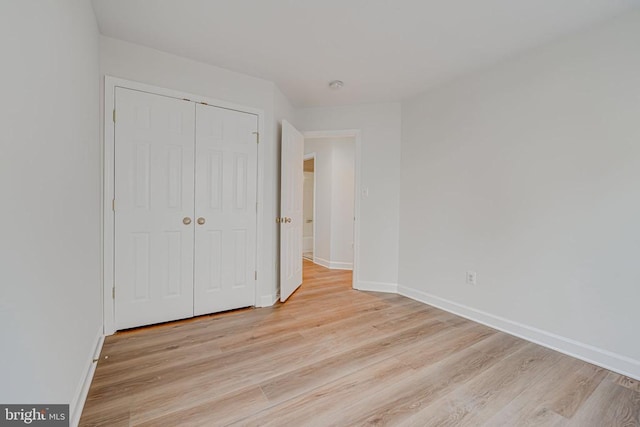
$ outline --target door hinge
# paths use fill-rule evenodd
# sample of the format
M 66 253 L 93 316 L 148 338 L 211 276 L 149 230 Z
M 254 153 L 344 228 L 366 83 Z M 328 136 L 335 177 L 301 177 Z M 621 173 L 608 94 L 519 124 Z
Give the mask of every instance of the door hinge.
M 112 288 L 112 299 L 115 299 L 115 284 Z
M 210 105 L 208 103 L 204 102 L 200 102 L 200 104 L 207 106 Z
M 186 101 L 190 102 L 191 100 L 187 98 L 181 98 L 185 101 Z
M 116 111 L 114 108 L 112 114 L 112 119 L 115 124 L 116 121 Z
M 112 211 L 116 212 L 115 211 L 115 199 L 112 199 Z
M 254 279 L 257 280 L 257 271 L 254 271 Z
M 256 214 L 258 211 L 258 202 L 256 202 Z
M 258 143 L 259 145 L 260 141 L 260 136 L 259 132 L 253 132 L 254 135 L 256 135 L 256 143 Z

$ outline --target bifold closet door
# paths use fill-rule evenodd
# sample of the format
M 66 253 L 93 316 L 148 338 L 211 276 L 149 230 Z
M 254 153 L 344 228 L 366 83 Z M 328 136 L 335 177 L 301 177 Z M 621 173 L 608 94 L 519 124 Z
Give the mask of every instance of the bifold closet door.
M 194 312 L 197 315 L 255 305 L 255 296 L 257 193 L 257 141 L 258 117 L 252 114 L 201 104 L 196 104 L 196 150 L 195 225 Z
M 189 317 L 193 316 L 194 186 L 195 103 L 117 87 L 115 94 L 116 115 L 115 130 L 115 316 L 117 330 Z

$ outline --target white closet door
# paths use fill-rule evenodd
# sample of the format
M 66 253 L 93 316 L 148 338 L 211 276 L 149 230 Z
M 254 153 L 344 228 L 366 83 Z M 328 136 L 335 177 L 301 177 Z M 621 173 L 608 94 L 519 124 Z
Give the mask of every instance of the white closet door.
M 198 104 L 196 108 L 196 171 L 195 210 L 196 216 L 194 298 L 194 311 L 196 315 L 255 305 L 256 236 L 257 164 L 257 115 L 216 107 Z
M 189 317 L 193 316 L 194 174 L 194 137 L 195 105 L 190 102 L 117 87 L 115 94 L 116 115 L 115 134 L 115 315 L 117 329 L 121 329 Z
M 303 189 L 304 177 L 303 173 L 304 151 L 304 136 L 289 123 L 283 120 L 282 127 L 281 174 L 281 189 L 280 256 L 280 301 L 285 302 L 301 284 L 303 277 L 302 273 L 303 211 Z

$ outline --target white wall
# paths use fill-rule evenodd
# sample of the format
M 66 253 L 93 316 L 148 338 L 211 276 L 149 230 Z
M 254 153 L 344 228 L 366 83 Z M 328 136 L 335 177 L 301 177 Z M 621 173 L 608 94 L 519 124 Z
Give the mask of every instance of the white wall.
M 493 324 L 628 373 L 640 378 L 639 302 L 640 219 L 640 13 L 636 12 L 602 26 L 513 58 L 484 71 L 460 79 L 403 104 L 403 124 L 400 247 L 400 291 Z M 477 271 L 477 286 L 465 285 L 465 271 Z
M 270 305 L 275 299 L 278 283 L 277 278 L 278 232 L 275 221 L 279 208 L 279 130 L 276 124 L 283 118 L 291 118 L 293 111 L 288 102 L 272 82 L 252 77 L 130 43 L 105 37 L 100 37 L 100 72 L 101 78 L 108 75 L 231 102 L 241 105 L 260 109 L 264 111 L 265 128 L 261 140 L 264 156 L 264 174 L 259 178 L 265 187 L 260 201 L 264 206 L 263 239 L 259 249 L 262 259 L 258 268 L 258 305 Z
M 304 108 L 296 110 L 296 120 L 301 131 L 325 131 L 349 129 L 361 129 L 362 143 L 360 158 L 361 187 L 369 188 L 369 196 L 360 200 L 361 218 L 356 219 L 360 222 L 360 249 L 359 258 L 356 262 L 357 287 L 365 289 L 395 290 L 397 283 L 398 261 L 398 236 L 401 122 L 401 109 L 399 103 L 390 103 L 343 107 L 324 107 Z
M 313 252 L 314 228 L 314 202 L 315 180 L 315 174 L 311 171 L 304 171 L 303 198 L 303 253 Z
M 331 232 L 331 266 L 348 269 L 353 267 L 354 241 L 354 232 L 355 172 L 355 143 L 354 139 L 332 141 L 332 198 L 331 213 L 332 217 Z
M 328 268 L 352 269 L 353 265 L 353 240 L 354 194 L 355 142 L 353 138 L 307 138 L 305 141 L 304 154 L 315 153 L 315 172 L 314 177 L 316 186 L 315 225 L 315 244 L 314 261 Z
M 0 157 L 0 191 L 2 195 L 0 253 L 0 403 L 70 403 L 72 411 L 77 400 L 102 328 L 100 252 L 100 157 L 98 134 L 98 31 L 90 2 L 82 0 L 15 0 L 0 2 L 0 50 L 3 54 L 0 123 L 2 153 Z

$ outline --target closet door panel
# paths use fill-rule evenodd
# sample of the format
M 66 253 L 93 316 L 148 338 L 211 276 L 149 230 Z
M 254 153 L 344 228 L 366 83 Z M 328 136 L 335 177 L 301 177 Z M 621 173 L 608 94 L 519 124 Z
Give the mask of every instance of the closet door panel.
M 196 109 L 196 161 L 195 206 L 196 225 L 195 236 L 194 303 L 195 315 L 255 305 L 256 233 L 257 162 L 257 115 L 211 106 L 197 104 Z
M 194 184 L 195 103 L 123 88 L 116 88 L 115 157 L 115 256 L 114 260 L 116 327 L 121 329 L 189 317 L 193 316 Z

